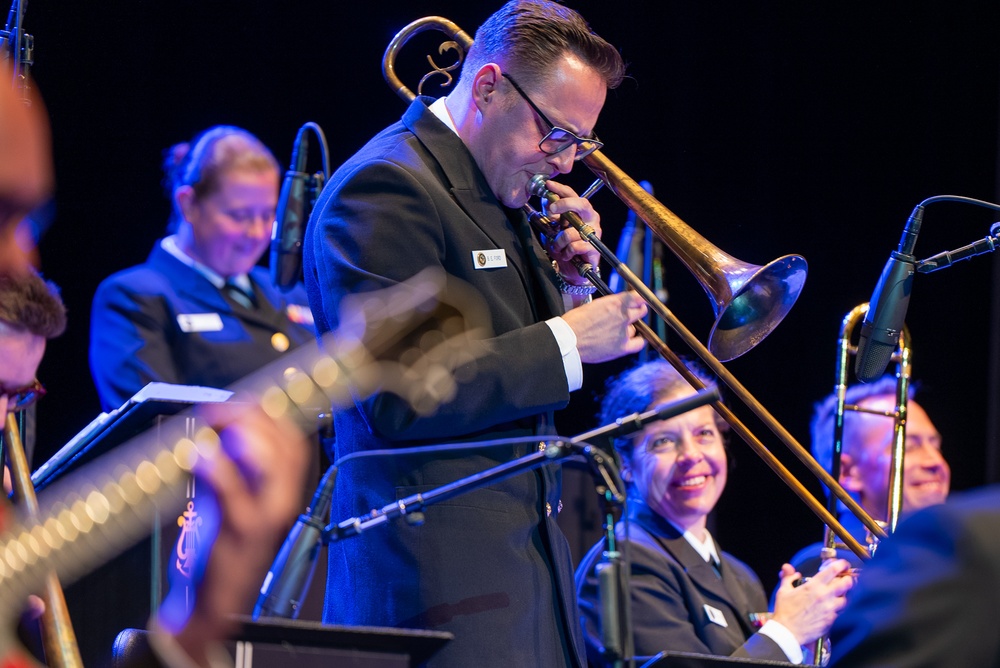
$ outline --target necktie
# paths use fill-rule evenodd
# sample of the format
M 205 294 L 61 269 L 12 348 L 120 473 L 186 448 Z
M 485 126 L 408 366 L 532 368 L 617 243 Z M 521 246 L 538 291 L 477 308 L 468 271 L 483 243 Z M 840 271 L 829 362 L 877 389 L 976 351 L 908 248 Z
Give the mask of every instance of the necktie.
M 223 291 L 227 295 L 234 301 L 244 307 L 250 309 L 256 308 L 256 299 L 252 292 L 250 294 L 233 281 L 229 279 L 224 286 Z
M 710 555 L 707 561 L 712 567 L 716 574 L 721 580 L 722 577 L 721 568 L 721 564 L 715 560 L 715 558 Z

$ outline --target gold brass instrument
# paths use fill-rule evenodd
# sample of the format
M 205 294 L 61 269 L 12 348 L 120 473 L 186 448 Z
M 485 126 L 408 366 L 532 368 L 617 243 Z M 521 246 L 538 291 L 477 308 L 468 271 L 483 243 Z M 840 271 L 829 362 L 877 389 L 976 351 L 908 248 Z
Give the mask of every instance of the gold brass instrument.
M 713 300 L 717 317 L 710 341 L 713 351 L 706 348 L 626 266 L 584 229 L 578 228 L 620 275 L 684 341 L 713 373 L 730 388 L 807 467 L 876 537 L 883 538 L 885 533 L 839 484 L 743 386 L 720 362 L 737 357 L 761 341 L 780 321 L 791 307 L 803 286 L 806 272 L 805 261 L 797 256 L 785 256 L 763 267 L 740 262 L 716 248 L 654 198 L 598 150 L 582 160 L 611 190 L 651 228 L 694 274 Z M 868 558 L 868 553 L 839 522 L 727 407 L 717 402 L 714 407 L 732 427 L 771 468 L 848 547 L 862 558 Z M 438 17 L 426 17 L 410 24 L 398 32 L 384 54 L 383 71 L 390 86 L 406 101 L 412 101 L 417 96 L 396 77 L 394 61 L 401 48 L 412 35 L 433 28 L 452 37 L 452 44 L 460 45 L 459 58 L 472 44 L 472 40 L 452 22 Z M 703 389 L 703 385 L 652 330 L 637 322 L 637 330 L 697 389 Z M 443 69 L 454 70 L 458 64 L 442 69 L 431 61 L 436 73 Z
M 45 603 L 45 611 L 40 623 L 46 663 L 53 668 L 82 668 L 82 662 L 63 591 L 56 573 L 51 571 L 45 579 L 42 598 Z M 25 509 L 29 515 L 38 516 L 39 506 L 30 477 L 30 471 L 15 415 L 11 413 L 6 416 L 3 437 L 8 460 L 15 502 Z
M 887 518 L 889 533 L 894 532 L 902 506 L 902 488 L 906 435 L 907 406 L 911 371 L 910 349 L 908 343 L 909 336 L 905 326 L 901 333 L 897 347 L 891 358 L 898 363 L 895 405 L 894 411 L 881 411 L 847 403 L 849 358 L 858 353 L 858 347 L 851 342 L 853 333 L 869 310 L 869 303 L 863 303 L 855 307 L 843 318 L 839 334 L 837 352 L 833 443 L 830 474 L 838 481 L 841 476 L 842 455 L 846 412 L 852 411 L 883 416 L 894 420 L 893 445 L 891 454 Z M 837 557 L 836 535 L 826 525 L 820 557 L 825 561 Z M 822 665 L 824 639 L 820 638 L 813 649 L 814 665 Z M 879 544 L 878 538 L 870 534 L 868 544 L 868 553 L 873 556 Z M 832 496 L 828 500 L 828 509 L 831 514 L 838 514 L 837 499 Z
M 839 480 L 840 475 L 844 428 L 844 416 L 849 411 L 866 413 L 884 416 L 894 420 L 893 443 L 891 457 L 887 515 L 888 533 L 894 533 L 902 507 L 902 491 L 908 398 L 912 367 L 909 334 L 905 327 L 901 333 L 897 347 L 891 359 L 897 362 L 897 376 L 895 406 L 894 411 L 880 411 L 846 403 L 849 357 L 857 354 L 857 346 L 851 343 L 852 334 L 867 312 L 870 304 L 864 303 L 851 310 L 843 319 L 838 340 L 838 355 L 836 367 L 837 380 L 835 390 L 836 397 L 831 475 Z M 827 530 L 824 543 L 827 548 L 834 548 L 833 537 Z M 836 501 L 830 498 L 830 512 L 836 512 Z M 870 546 L 870 552 L 874 552 L 878 542 L 873 540 Z
M 473 39 L 450 20 L 437 16 L 430 16 L 412 22 L 394 36 L 387 49 L 383 61 L 383 75 L 390 87 L 407 102 L 413 101 L 417 94 L 421 94 L 423 85 L 431 76 L 440 75 L 446 79 L 440 86 L 445 87 L 451 84 L 453 80 L 451 73 L 461 65 L 467 52 L 473 43 Z M 456 62 L 443 68 L 434 63 L 431 57 L 427 58 L 433 69 L 421 79 L 415 95 L 402 81 L 396 73 L 395 61 L 399 51 L 411 37 L 429 30 L 437 30 L 450 36 L 453 40 L 440 44 L 439 53 L 454 49 L 458 52 Z
M 599 150 L 583 159 L 584 164 L 619 197 L 626 206 L 637 214 L 682 262 L 712 299 L 716 318 L 710 333 L 708 347 L 712 355 L 723 362 L 737 358 L 754 347 L 768 335 L 788 313 L 804 286 L 807 271 L 805 258 L 795 255 L 783 256 L 762 267 L 737 260 L 710 243 L 615 165 Z

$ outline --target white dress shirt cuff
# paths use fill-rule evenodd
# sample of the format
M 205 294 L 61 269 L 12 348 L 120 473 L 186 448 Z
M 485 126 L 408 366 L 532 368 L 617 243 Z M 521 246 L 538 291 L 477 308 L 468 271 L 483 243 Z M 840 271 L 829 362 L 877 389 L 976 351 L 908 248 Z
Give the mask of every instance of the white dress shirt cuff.
M 796 664 L 801 664 L 803 660 L 803 652 L 798 642 L 789 629 L 773 619 L 768 621 L 757 632 L 772 639 L 788 657 L 789 662 Z
M 552 332 L 560 351 L 570 393 L 582 387 L 583 379 L 582 361 L 577 346 L 577 338 L 571 327 L 560 316 L 545 321 Z

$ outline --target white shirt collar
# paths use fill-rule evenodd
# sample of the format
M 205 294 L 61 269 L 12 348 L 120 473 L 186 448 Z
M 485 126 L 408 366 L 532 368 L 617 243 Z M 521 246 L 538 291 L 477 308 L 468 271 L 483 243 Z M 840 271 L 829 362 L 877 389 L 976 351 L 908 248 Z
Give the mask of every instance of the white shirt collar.
M 721 560 L 718 554 L 713 538 L 709 532 L 705 529 L 705 540 L 701 541 L 691 530 L 683 530 L 670 520 L 666 520 L 676 529 L 681 532 L 686 541 L 691 545 L 706 562 L 713 562 L 721 565 Z
M 433 102 L 429 107 L 429 110 L 443 123 L 457 135 L 458 132 L 456 127 L 445 104 L 445 97 L 440 97 Z
M 177 235 L 172 235 L 160 240 L 161 247 L 167 252 L 202 275 L 218 289 L 222 289 L 225 285 L 227 280 L 209 267 L 186 254 L 178 245 Z M 247 274 L 231 276 L 230 280 L 249 294 L 253 293 L 252 284 Z

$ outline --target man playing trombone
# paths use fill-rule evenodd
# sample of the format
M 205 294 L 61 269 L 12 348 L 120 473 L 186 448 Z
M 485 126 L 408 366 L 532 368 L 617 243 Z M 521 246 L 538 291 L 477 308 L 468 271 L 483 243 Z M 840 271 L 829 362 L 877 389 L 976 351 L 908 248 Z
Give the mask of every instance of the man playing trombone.
M 335 413 L 336 460 L 352 453 L 450 441 L 473 441 L 544 433 L 552 411 L 565 406 L 582 381 L 582 363 L 604 362 L 639 350 L 643 345 L 631 324 L 644 315 L 646 305 L 631 293 L 589 300 L 592 289 L 571 263 L 576 256 L 596 265 L 599 256 L 573 229 L 565 229 L 542 249 L 519 208 L 528 201 L 528 182 L 536 173 L 549 177 L 569 172 L 576 160 L 602 146 L 594 131 L 606 95 L 623 77 L 625 67 L 617 50 L 594 33 L 575 10 L 544 0 L 511 0 L 479 28 L 455 89 L 442 100 L 416 99 L 400 121 L 377 135 L 330 178 L 315 208 L 304 243 L 305 280 L 319 333 L 335 328 L 343 296 L 392 285 L 432 265 L 472 283 L 487 299 L 495 334 L 475 364 L 475 375 L 461 384 L 457 399 L 427 418 L 417 419 L 390 396 L 377 396 Z M 582 666 L 582 643 L 576 621 L 569 550 L 555 520 L 559 507 L 558 471 L 532 472 L 427 510 L 425 526 L 395 525 L 332 545 L 325 615 L 326 622 L 428 628 L 453 632 L 456 638 L 431 660 L 431 666 Z M 460 454 L 355 459 L 339 470 L 333 519 L 357 516 L 411 494 L 447 483 L 525 453 L 525 446 L 506 446 Z M 598 231 L 600 220 L 590 203 L 566 186 L 551 182 L 551 190 L 563 198 L 550 207 L 552 213 L 574 212 Z
M 876 520 L 884 522 L 888 516 L 891 451 L 894 434 L 894 419 L 885 415 L 867 412 L 847 411 L 844 415 L 844 425 L 840 480 L 841 485 L 855 496 L 863 509 Z M 923 408 L 912 399 L 914 385 L 910 385 L 910 397 L 907 404 L 906 439 L 902 494 L 902 513 L 907 514 L 946 501 L 950 487 L 950 468 L 941 451 L 941 436 Z M 872 411 L 891 413 L 896 410 L 896 378 L 886 376 L 873 383 L 857 384 L 848 388 L 845 395 L 846 403 Z M 811 426 L 813 454 L 830 471 L 833 452 L 836 394 L 831 394 L 816 405 Z M 805 575 L 815 573 L 821 562 L 821 542 L 801 549 L 790 562 Z M 853 515 L 842 507 L 838 519 L 863 545 L 866 541 L 866 530 Z M 856 567 L 863 565 L 858 557 L 847 549 L 837 549 L 838 557 L 846 559 Z

